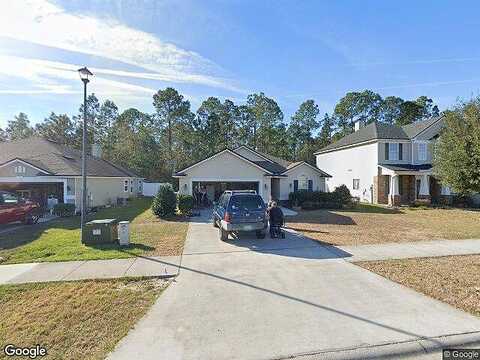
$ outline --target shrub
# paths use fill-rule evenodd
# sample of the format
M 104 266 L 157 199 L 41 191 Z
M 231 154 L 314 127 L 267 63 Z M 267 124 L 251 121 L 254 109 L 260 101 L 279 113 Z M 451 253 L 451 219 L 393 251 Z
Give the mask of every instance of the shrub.
M 335 191 L 330 193 L 328 192 L 299 190 L 289 194 L 289 200 L 292 205 L 299 206 L 306 210 L 321 209 L 327 208 L 332 209 L 338 209 L 343 207 L 352 205 L 352 198 L 349 190 L 344 184 L 335 189 Z
M 336 200 L 343 205 L 347 205 L 351 204 L 352 200 L 352 197 L 350 192 L 347 186 L 343 184 L 335 188 L 333 192 L 334 195 Z
M 75 215 L 75 204 L 65 203 L 59 203 L 53 206 L 53 214 L 57 216 L 63 217 L 67 217 Z
M 192 211 L 194 203 L 194 197 L 190 195 L 178 194 L 177 199 L 178 208 L 179 212 L 183 215 L 190 215 Z
M 176 203 L 176 196 L 171 185 L 167 184 L 163 184 L 159 186 L 159 190 L 157 194 L 154 198 L 152 202 L 152 210 L 154 214 L 158 217 L 162 218 L 171 217 L 175 215 Z

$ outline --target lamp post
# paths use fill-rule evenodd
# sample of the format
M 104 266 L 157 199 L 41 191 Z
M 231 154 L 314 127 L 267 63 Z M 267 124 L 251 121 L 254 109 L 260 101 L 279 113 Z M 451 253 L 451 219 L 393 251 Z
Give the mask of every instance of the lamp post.
M 89 76 L 94 75 L 85 67 L 78 70 L 80 78 L 84 85 L 84 94 L 83 117 L 82 146 L 82 188 L 81 211 L 81 241 L 84 242 L 84 227 L 86 215 L 87 198 L 86 173 L 86 158 L 87 136 L 87 104 L 86 106 L 87 98 L 87 85 L 89 81 Z

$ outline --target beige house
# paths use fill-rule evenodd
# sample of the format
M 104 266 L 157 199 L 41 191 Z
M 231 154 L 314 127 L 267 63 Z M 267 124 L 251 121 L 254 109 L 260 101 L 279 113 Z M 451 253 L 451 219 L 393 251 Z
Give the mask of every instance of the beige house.
M 205 159 L 193 164 L 182 170 L 177 172 L 174 176 L 179 179 L 179 192 L 185 194 L 193 194 L 196 190 L 205 189 L 210 202 L 216 200 L 226 190 L 256 190 L 266 202 L 272 199 L 283 201 L 288 200 L 289 193 L 299 189 L 314 191 L 325 191 L 325 178 L 330 177 L 327 173 L 303 161 L 297 162 L 290 162 L 283 159 L 259 152 L 246 146 L 241 146 L 235 149 L 225 149 L 216 153 Z
M 48 199 L 55 199 L 60 203 L 72 203 L 79 209 L 82 195 L 81 170 L 81 152 L 40 137 L 32 137 L 27 139 L 0 143 L 0 190 L 14 192 L 24 197 L 34 199 L 44 206 L 48 204 Z M 117 203 L 127 198 L 134 197 L 142 194 L 143 179 L 133 173 L 102 158 L 98 147 L 93 147 L 93 154 L 87 156 L 87 197 L 89 207 L 94 207 Z

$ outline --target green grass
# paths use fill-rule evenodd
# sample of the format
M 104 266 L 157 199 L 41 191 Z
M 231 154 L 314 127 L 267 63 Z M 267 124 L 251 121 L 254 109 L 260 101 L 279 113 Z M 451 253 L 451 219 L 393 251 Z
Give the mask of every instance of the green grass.
M 182 218 L 167 220 L 157 219 L 150 210 L 151 199 L 141 198 L 130 201 L 129 206 L 104 209 L 92 215 L 91 219 L 115 218 L 120 221 L 127 220 L 131 222 L 131 246 L 122 248 L 116 244 L 98 246 L 86 246 L 80 242 L 80 221 L 79 217 L 55 219 L 47 223 L 28 226 L 0 235 L 0 263 L 13 263 L 59 261 L 101 259 L 124 258 L 140 255 L 181 255 L 188 225 Z
M 40 344 L 47 349 L 48 359 L 103 359 L 128 332 L 133 326 L 147 311 L 168 283 L 157 279 L 122 279 L 118 280 L 64 282 L 0 286 L 0 345 L 12 344 L 31 347 Z M 6 355 L 1 350 L 0 359 L 7 359 Z

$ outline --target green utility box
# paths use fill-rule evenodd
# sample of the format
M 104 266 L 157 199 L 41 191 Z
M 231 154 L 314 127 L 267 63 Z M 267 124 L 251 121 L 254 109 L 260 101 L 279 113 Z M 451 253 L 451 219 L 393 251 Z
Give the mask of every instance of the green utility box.
M 86 223 L 85 225 L 83 237 L 82 242 L 89 245 L 113 243 L 117 241 L 118 237 L 118 233 L 117 226 L 118 223 L 116 219 L 103 219 L 99 220 L 94 220 Z

